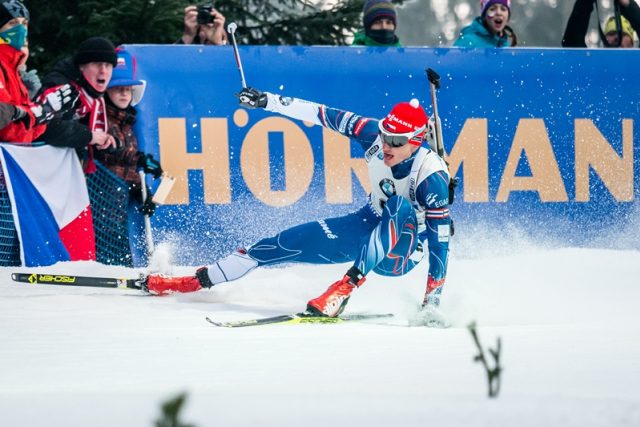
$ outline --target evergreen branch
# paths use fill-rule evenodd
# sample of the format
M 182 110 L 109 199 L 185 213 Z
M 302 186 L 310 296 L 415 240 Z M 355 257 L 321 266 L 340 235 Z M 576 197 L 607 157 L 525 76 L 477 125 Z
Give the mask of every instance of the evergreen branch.
M 500 365 L 501 339 L 498 336 L 497 341 L 496 350 L 489 348 L 489 353 L 492 357 L 495 363 L 493 368 L 490 367 L 482 347 L 479 340 L 476 327 L 476 323 L 472 322 L 467 327 L 471 334 L 478 349 L 479 354 L 474 357 L 474 361 L 481 362 L 487 374 L 488 384 L 488 397 L 495 397 L 498 395 L 500 388 L 500 375 L 503 369 Z

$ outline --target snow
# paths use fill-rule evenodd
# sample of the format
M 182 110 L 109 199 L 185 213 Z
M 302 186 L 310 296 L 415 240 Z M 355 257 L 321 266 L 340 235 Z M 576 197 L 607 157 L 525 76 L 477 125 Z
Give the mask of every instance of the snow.
M 426 264 L 402 279 L 387 279 L 373 274 L 349 301 L 348 312 L 394 312 L 393 324 L 277 325 L 233 329 L 215 328 L 204 321 L 205 315 L 225 321 L 296 312 L 345 272 L 347 265 L 315 266 L 301 265 L 258 270 L 235 283 L 219 285 L 209 291 L 163 297 L 142 296 L 138 291 L 15 284 L 9 274 L 26 268 L 0 268 L 0 426 L 152 426 L 160 413 L 160 403 L 184 391 L 189 395 L 181 420 L 199 426 L 430 426 L 640 426 L 640 321 L 639 251 L 573 248 L 554 249 L 516 245 L 497 254 L 479 250 L 475 257 L 452 254 L 442 308 L 454 325 L 448 330 L 404 326 L 422 297 Z M 502 338 L 503 377 L 499 397 L 488 399 L 486 375 L 481 365 L 473 360 L 477 350 L 465 325 L 476 320 L 480 339 L 486 350 Z M 62 264 L 35 270 L 68 274 L 136 277 L 137 271 L 87 262 Z M 173 267 L 173 274 L 192 274 L 194 267 Z

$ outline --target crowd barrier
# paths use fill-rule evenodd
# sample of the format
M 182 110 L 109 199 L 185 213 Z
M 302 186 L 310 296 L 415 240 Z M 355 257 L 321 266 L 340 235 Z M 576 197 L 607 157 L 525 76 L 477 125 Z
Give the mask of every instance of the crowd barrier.
M 431 67 L 441 75 L 442 85 L 437 93 L 445 145 L 452 173 L 461 180 L 451 212 L 456 224 L 456 239 L 464 241 L 480 230 L 489 231 L 489 238 L 515 229 L 532 239 L 567 246 L 617 246 L 615 235 L 639 223 L 637 203 L 640 176 L 638 127 L 640 50 L 495 49 L 477 50 L 450 48 L 263 47 L 243 46 L 239 47 L 247 83 L 258 89 L 311 100 L 372 117 L 383 117 L 395 103 L 416 98 L 431 112 L 431 103 L 425 69 Z M 139 110 L 136 132 L 142 149 L 159 157 L 164 169 L 177 180 L 164 206 L 158 208 L 151 222 L 156 243 L 167 242 L 173 245 L 175 262 L 184 265 L 207 264 L 229 251 L 297 223 L 344 214 L 362 206 L 369 188 L 362 150 L 346 138 L 321 128 L 260 111 L 240 109 L 235 95 L 241 88 L 240 77 L 231 47 L 127 45 L 136 56 L 138 77 L 147 81 L 147 89 Z M 626 244 L 638 250 L 640 239 L 631 237 Z M 138 235 L 131 240 L 145 242 Z

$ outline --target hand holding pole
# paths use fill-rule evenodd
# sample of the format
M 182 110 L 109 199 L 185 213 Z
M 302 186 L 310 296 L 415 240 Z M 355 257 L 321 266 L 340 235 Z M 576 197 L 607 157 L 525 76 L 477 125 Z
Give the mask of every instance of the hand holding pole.
M 437 103 L 436 90 L 440 88 L 440 77 L 432 68 L 427 68 L 426 73 L 430 84 L 430 88 L 433 110 L 433 115 L 435 119 L 436 141 L 437 153 L 440 157 L 444 158 L 446 154 L 444 148 L 443 143 L 441 123 L 439 116 Z

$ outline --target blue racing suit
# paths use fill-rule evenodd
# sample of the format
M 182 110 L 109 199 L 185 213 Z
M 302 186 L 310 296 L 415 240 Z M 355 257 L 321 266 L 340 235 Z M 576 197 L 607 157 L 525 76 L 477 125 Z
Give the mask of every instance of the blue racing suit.
M 383 163 L 382 142 L 378 135 L 378 120 L 307 101 L 266 93 L 268 100 L 266 110 L 324 126 L 358 142 L 364 150 L 372 188 L 368 203 L 355 212 L 339 217 L 310 222 L 287 229 L 270 238 L 262 239 L 247 249 L 247 254 L 261 266 L 293 262 L 320 264 L 353 262 L 364 276 L 373 271 L 384 276 L 400 276 L 411 270 L 423 257 L 423 247 L 428 247 L 429 273 L 426 301 L 437 305 L 447 269 L 450 231 L 449 204 L 449 174 L 445 162 L 424 143 L 410 158 L 390 168 Z

